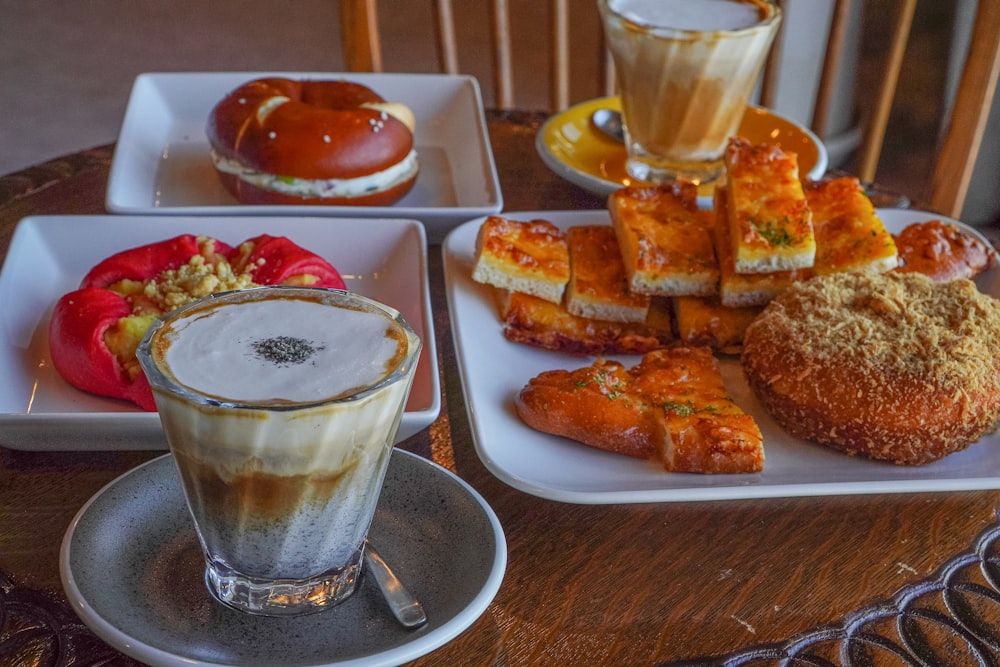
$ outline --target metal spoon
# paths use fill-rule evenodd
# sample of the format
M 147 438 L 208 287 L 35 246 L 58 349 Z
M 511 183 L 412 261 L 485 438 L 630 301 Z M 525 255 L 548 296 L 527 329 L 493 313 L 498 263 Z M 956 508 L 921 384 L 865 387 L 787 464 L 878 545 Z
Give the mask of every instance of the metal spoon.
M 601 108 L 594 111 L 591 116 L 591 121 L 595 127 L 609 137 L 619 142 L 624 142 L 624 134 L 621 113 L 613 109 Z
M 427 617 L 420 603 L 406 588 L 374 548 L 371 543 L 367 541 L 365 561 L 370 572 L 374 577 L 395 618 L 405 627 L 412 629 L 420 627 L 427 622 Z

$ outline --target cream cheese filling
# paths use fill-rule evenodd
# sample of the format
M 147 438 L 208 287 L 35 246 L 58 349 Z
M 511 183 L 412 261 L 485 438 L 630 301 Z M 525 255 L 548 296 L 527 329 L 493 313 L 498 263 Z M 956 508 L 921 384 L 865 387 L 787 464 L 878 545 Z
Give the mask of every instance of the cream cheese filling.
M 262 189 L 307 198 L 323 198 L 360 197 L 387 189 L 411 178 L 418 172 L 417 150 L 412 150 L 404 159 L 384 170 L 363 176 L 349 179 L 306 179 L 260 172 L 244 165 L 237 161 L 222 156 L 212 149 L 211 154 L 215 166 L 219 171 L 237 176 L 241 180 Z

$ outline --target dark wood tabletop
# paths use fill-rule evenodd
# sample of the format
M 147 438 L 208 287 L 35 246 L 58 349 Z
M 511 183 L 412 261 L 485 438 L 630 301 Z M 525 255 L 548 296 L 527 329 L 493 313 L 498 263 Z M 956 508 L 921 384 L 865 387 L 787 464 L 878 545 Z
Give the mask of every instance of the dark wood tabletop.
M 505 578 L 489 609 L 456 639 L 416 661 L 415 665 L 657 665 L 669 663 L 749 665 L 910 664 L 988 665 L 1000 663 L 1000 526 L 996 520 L 1000 491 L 906 493 L 619 505 L 575 505 L 546 500 L 516 490 L 493 476 L 476 456 L 458 373 L 438 247 L 431 247 L 429 270 L 443 392 L 441 416 L 427 429 L 399 444 L 457 473 L 484 497 L 501 520 L 509 547 Z M 31 452 L 0 447 L 0 665 L 113 665 L 134 663 L 95 637 L 71 611 L 59 582 L 59 544 L 73 516 L 96 491 L 119 475 L 162 453 L 145 451 Z M 5 257 L 15 223 L 29 214 L 102 214 L 112 146 L 101 146 L 0 178 L 0 255 Z M 554 175 L 537 158 L 533 143 L 544 114 L 491 111 L 488 121 L 507 211 L 603 208 L 604 202 Z

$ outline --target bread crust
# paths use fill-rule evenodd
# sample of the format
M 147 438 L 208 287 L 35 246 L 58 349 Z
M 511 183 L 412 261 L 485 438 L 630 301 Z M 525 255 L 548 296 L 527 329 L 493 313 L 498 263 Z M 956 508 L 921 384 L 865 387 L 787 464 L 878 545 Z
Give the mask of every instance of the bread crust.
M 826 445 L 844 452 L 907 465 L 928 463 L 965 448 L 993 429 L 1000 418 L 1000 302 L 978 292 L 972 282 L 962 280 L 936 284 L 924 275 L 889 272 L 885 274 L 832 274 L 793 285 L 770 304 L 745 332 L 742 363 L 748 383 L 769 413 L 792 435 Z
M 372 90 L 360 84 L 339 80 L 296 80 L 273 77 L 247 82 L 226 95 L 211 111 L 205 131 L 215 154 L 216 167 L 224 186 L 241 202 L 256 204 L 328 204 L 383 205 L 397 201 L 413 186 L 417 174 L 411 170 L 355 196 L 297 196 L 248 181 L 223 169 L 223 162 L 235 163 L 241 169 L 282 178 L 306 181 L 327 181 L 346 180 L 375 175 L 402 163 L 410 157 L 414 144 L 413 132 L 405 121 L 383 111 L 385 100 Z
M 718 297 L 676 297 L 673 301 L 678 340 L 682 344 L 690 346 L 707 346 L 724 354 L 737 354 L 741 351 L 743 335 L 747 327 L 761 311 L 762 307 L 724 307 Z
M 598 360 L 592 365 L 575 371 L 555 370 L 537 375 L 515 398 L 515 408 L 520 418 L 531 427 L 544 432 L 561 435 L 597 448 L 636 458 L 653 459 L 658 453 L 658 427 L 652 413 L 640 398 L 621 393 L 623 388 L 632 383 L 632 378 L 622 364 L 614 361 Z
M 796 153 L 783 151 L 777 144 L 752 144 L 743 137 L 731 137 L 725 153 L 725 185 L 728 193 L 730 236 L 736 272 L 749 274 L 812 268 L 815 259 L 816 245 L 811 214 L 800 182 Z
M 853 177 L 840 177 L 814 181 L 804 182 L 804 191 L 812 216 L 816 246 L 814 274 L 822 274 L 849 271 L 883 272 L 895 268 L 898 263 L 896 244 L 877 215 L 874 205 L 865 192 L 858 179 Z
M 614 230 L 608 225 L 583 225 L 570 227 L 567 234 L 571 271 L 566 290 L 566 308 L 568 312 L 579 317 L 610 321 L 640 323 L 645 321 L 649 311 L 651 296 L 630 291 L 620 248 Z
M 734 308 L 755 307 L 764 306 L 775 297 L 796 281 L 805 279 L 808 275 L 805 270 L 789 270 L 770 273 L 744 274 L 737 271 L 732 247 L 727 186 L 720 184 L 716 189 L 714 197 L 716 221 L 712 229 L 719 266 L 720 278 L 720 301 L 723 306 Z

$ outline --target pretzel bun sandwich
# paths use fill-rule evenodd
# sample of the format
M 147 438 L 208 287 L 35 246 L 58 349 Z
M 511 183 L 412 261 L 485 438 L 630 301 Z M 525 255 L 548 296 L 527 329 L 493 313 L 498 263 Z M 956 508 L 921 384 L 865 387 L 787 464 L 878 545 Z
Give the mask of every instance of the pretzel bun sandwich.
M 398 202 L 413 186 L 419 169 L 414 143 L 414 115 L 406 105 L 388 102 L 366 86 L 342 80 L 297 80 L 273 77 L 250 81 L 233 90 L 211 110 L 206 129 L 215 168 L 224 186 L 243 204 L 386 205 Z

